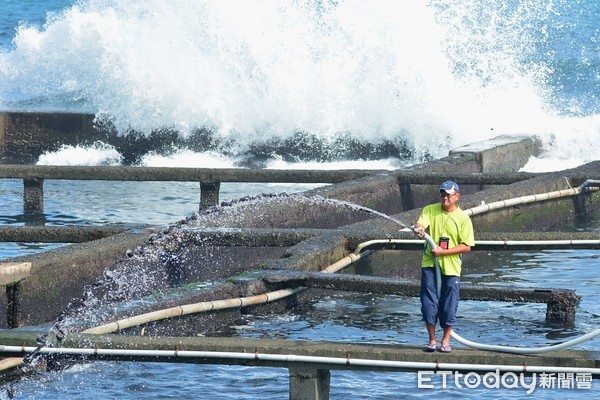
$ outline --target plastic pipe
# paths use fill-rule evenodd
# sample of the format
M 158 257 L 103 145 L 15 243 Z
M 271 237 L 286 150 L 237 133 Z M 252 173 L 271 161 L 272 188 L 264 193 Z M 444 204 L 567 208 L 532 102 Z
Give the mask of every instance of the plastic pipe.
M 325 273 L 334 273 L 344 268 L 354 262 L 358 260 L 373 251 L 369 250 L 362 252 L 358 251 L 358 247 L 354 252 L 336 262 L 319 271 Z
M 572 240 L 566 239 L 564 240 L 529 240 L 525 241 L 511 240 L 475 240 L 475 245 L 500 246 L 529 246 L 552 245 L 556 246 L 587 245 L 593 246 L 596 245 L 600 245 L 600 239 L 588 239 Z M 421 245 L 424 241 L 421 239 L 375 239 L 358 244 L 354 253 L 361 251 L 373 245 L 380 244 L 395 244 L 410 244 Z
M 298 288 L 288 288 L 255 296 L 203 302 L 178 306 L 138 315 L 95 327 L 82 331 L 82 333 L 93 334 L 105 334 L 151 322 L 184 315 L 216 310 L 231 308 L 242 307 L 274 301 L 294 294 L 305 289 L 301 287 Z M 352 253 L 321 271 L 319 272 L 328 273 L 333 273 L 344 268 L 353 262 L 358 260 L 372 251 L 368 250 L 358 254 Z
M 503 200 L 487 204 L 484 204 L 465 210 L 468 215 L 475 215 L 494 210 L 521 204 L 529 203 L 579 194 L 585 191 L 596 191 L 600 189 L 600 187 L 593 185 L 600 185 L 600 180 L 596 180 L 588 179 L 578 187 L 539 194 L 525 196 Z
M 576 245 L 600 245 L 600 240 L 592 239 L 585 240 L 538 240 L 540 241 L 532 240 L 526 241 L 504 240 L 485 240 L 475 241 L 475 245 L 502 246 L 514 246 L 518 245 L 523 246 L 531 246 L 548 245 L 559 246 L 563 245 L 567 246 Z
M 208 311 L 250 306 L 274 301 L 294 294 L 304 289 L 302 286 L 295 288 L 288 288 L 254 296 L 212 301 L 208 301 L 196 303 L 173 307 L 139 315 L 102 325 L 82 331 L 82 333 L 95 334 L 105 334 L 151 322 L 184 315 Z
M 451 332 L 451 336 L 460 343 L 473 348 L 481 350 L 503 352 L 526 355 L 527 354 L 539 354 L 552 352 L 572 347 L 576 345 L 592 339 L 600 335 L 600 329 L 595 330 L 569 341 L 554 345 L 541 347 L 533 347 L 529 348 L 508 346 L 483 344 L 471 341 L 460 336 L 454 330 Z
M 167 350 L 106 349 L 37 347 L 0 346 L 0 352 L 48 354 L 71 356 L 89 356 L 142 357 L 191 359 L 198 358 L 216 358 L 255 361 L 272 361 L 279 362 L 346 365 L 389 368 L 428 370 L 451 370 L 488 371 L 538 373 L 546 372 L 551 373 L 588 373 L 594 375 L 600 375 L 600 368 L 538 366 L 532 365 L 501 365 L 428 362 L 420 362 L 362 359 L 347 357 L 328 357 L 285 354 L 272 354 L 255 352 L 249 353 L 233 352 Z

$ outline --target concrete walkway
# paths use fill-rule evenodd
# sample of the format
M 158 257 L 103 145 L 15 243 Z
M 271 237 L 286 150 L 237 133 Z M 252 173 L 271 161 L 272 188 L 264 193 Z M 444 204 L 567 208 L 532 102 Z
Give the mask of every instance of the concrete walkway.
M 595 375 L 600 372 L 600 352 L 581 350 L 563 350 L 541 355 L 521 355 L 506 353 L 490 352 L 458 347 L 453 347 L 452 353 L 442 353 L 438 352 L 426 353 L 421 346 L 347 343 L 319 341 L 310 341 L 229 337 L 162 337 L 130 336 L 114 334 L 106 335 L 75 334 L 66 336 L 57 347 L 72 348 L 102 349 L 164 350 L 243 353 L 256 355 L 256 360 L 249 361 L 244 359 L 232 357 L 203 358 L 199 357 L 186 359 L 173 357 L 170 362 L 211 363 L 287 367 L 294 361 L 260 361 L 260 354 L 274 354 L 323 357 L 342 358 L 350 360 L 347 364 L 320 364 L 319 369 L 362 369 L 386 371 L 413 370 L 416 368 L 366 367 L 352 364 L 351 360 L 365 360 L 455 364 L 476 364 L 489 367 L 488 371 L 495 371 L 495 366 L 506 365 L 522 367 L 526 373 L 528 367 L 543 366 L 558 368 L 564 367 L 575 368 L 596 369 Z M 40 333 L 14 330 L 0 332 L 0 342 L 5 346 L 37 346 L 36 339 Z M 150 355 L 116 355 L 110 357 L 93 356 L 89 359 L 105 359 L 131 361 L 170 361 Z M 25 355 L 18 352 L 10 352 L 3 355 L 16 357 Z

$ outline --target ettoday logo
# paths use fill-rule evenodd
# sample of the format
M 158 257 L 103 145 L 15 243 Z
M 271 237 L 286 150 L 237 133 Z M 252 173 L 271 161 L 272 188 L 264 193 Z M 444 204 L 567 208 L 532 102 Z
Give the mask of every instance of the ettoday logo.
M 537 387 L 549 389 L 557 388 L 570 389 L 592 389 L 592 377 L 591 373 L 547 373 L 517 374 L 513 372 L 500 373 L 499 368 L 494 371 L 486 373 L 482 375 L 477 372 L 470 372 L 465 374 L 457 371 L 418 371 L 418 378 L 417 387 L 425 389 L 446 389 L 453 386 L 458 389 L 473 389 L 483 386 L 490 389 L 498 389 L 502 388 L 513 389 L 523 388 L 527 394 L 533 393 Z M 436 376 L 441 377 L 441 382 L 437 379 L 433 380 Z

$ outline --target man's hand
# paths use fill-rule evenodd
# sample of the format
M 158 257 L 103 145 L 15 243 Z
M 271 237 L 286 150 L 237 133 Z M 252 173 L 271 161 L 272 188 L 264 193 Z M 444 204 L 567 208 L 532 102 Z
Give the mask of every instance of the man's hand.
M 441 247 L 437 246 L 435 248 L 431 249 L 431 252 L 434 257 L 438 257 L 443 256 L 447 254 L 448 250 L 442 249 Z
M 425 233 L 425 231 L 424 227 L 418 224 L 413 226 L 413 231 L 418 238 L 423 238 Z

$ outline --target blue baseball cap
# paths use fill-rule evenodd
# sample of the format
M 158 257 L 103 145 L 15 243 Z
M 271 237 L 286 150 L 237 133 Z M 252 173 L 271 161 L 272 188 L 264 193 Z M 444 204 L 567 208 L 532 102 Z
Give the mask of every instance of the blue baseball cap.
M 460 192 L 459 185 L 456 183 L 452 181 L 446 181 L 440 185 L 439 190 L 439 192 L 444 191 L 449 194 L 452 195 L 457 192 Z

